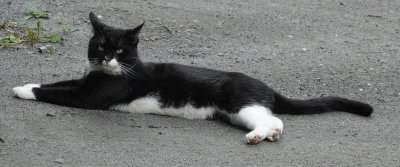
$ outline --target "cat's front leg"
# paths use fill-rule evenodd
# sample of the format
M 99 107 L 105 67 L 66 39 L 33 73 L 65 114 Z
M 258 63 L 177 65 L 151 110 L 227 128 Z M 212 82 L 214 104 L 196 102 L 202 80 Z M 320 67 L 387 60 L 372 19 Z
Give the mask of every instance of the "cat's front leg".
M 75 80 L 69 80 L 57 82 L 49 84 L 41 84 L 41 87 L 45 88 L 54 87 L 75 87 L 80 85 L 78 84 L 80 84 L 82 80 L 77 79 Z
M 12 91 L 14 95 L 22 99 L 36 100 L 36 97 L 32 91 L 33 88 L 39 88 L 41 87 L 40 84 L 26 84 L 26 85 L 18 87 L 13 88 Z

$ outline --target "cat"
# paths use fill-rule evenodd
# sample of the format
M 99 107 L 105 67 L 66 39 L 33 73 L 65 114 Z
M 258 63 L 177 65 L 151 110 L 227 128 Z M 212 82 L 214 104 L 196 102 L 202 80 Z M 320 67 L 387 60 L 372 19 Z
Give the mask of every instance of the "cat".
M 133 29 L 119 29 L 105 24 L 94 14 L 90 12 L 89 16 L 93 29 L 93 37 L 89 40 L 88 53 L 88 61 L 84 76 L 80 79 L 63 81 L 50 84 L 27 84 L 23 86 L 13 88 L 13 94 L 22 99 L 36 100 L 64 106 L 87 109 L 107 109 L 137 113 L 148 113 L 180 117 L 191 119 L 224 119 L 235 125 L 243 127 L 250 131 L 245 135 L 245 139 L 248 144 L 256 144 L 264 140 L 273 141 L 279 140 L 283 131 L 283 122 L 273 114 L 314 114 L 332 111 L 339 111 L 357 114 L 363 116 L 370 116 L 374 109 L 368 104 L 339 97 L 324 97 L 306 100 L 297 100 L 284 97 L 260 81 L 241 73 L 235 72 L 227 72 L 210 69 L 170 63 L 144 63 L 139 58 L 137 48 L 139 41 L 139 35 L 144 23 Z

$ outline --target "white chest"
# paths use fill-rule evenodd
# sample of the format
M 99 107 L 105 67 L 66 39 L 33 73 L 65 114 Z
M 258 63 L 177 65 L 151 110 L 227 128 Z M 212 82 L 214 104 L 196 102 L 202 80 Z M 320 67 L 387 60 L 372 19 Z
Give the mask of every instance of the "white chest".
M 120 111 L 135 113 L 150 113 L 155 114 L 172 116 L 176 117 L 180 117 L 188 119 L 204 119 L 208 118 L 212 116 L 216 110 L 215 107 L 209 106 L 211 107 L 205 107 L 197 108 L 190 104 L 186 104 L 185 106 L 179 108 L 171 107 L 162 107 L 160 102 L 159 102 L 158 98 L 151 96 L 146 96 L 141 98 L 140 98 L 126 104 L 119 104 L 111 106 L 110 109 Z

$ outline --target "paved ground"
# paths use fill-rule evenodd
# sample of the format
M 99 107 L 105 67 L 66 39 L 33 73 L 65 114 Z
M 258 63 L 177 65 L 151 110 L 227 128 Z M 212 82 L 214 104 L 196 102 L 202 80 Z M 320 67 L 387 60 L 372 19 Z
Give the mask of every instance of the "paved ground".
M 67 23 L 73 23 L 78 30 L 65 38 L 64 44 L 55 55 L 39 54 L 34 48 L 0 50 L 0 83 L 1 87 L 0 132 L 0 166 L 290 166 L 399 166 L 400 87 L 399 80 L 400 71 L 399 40 L 400 2 L 368 0 L 351 2 L 334 0 L 329 2 L 306 0 L 301 1 L 256 0 L 248 1 L 236 0 L 206 1 L 202 2 L 178 0 L 138 0 L 132 1 L 124 0 L 116 2 L 93 0 L 75 2 L 62 0 L 44 1 L 10 1 L 0 0 L 0 20 L 24 17 L 23 7 L 28 4 L 52 12 L 52 19 L 44 21 L 47 31 L 60 31 L 54 18 L 56 14 Z M 302 116 L 281 115 L 285 128 L 283 137 L 278 143 L 264 142 L 258 145 L 246 145 L 244 141 L 245 131 L 218 122 L 199 120 L 189 120 L 153 115 L 145 115 L 103 111 L 73 109 L 39 102 L 16 99 L 11 94 L 11 88 L 26 83 L 47 83 L 81 76 L 86 55 L 86 48 L 91 32 L 88 22 L 89 10 L 102 15 L 105 22 L 121 27 L 134 27 L 146 19 L 146 24 L 141 35 L 140 54 L 145 61 L 172 62 L 232 71 L 239 71 L 260 79 L 285 95 L 302 99 L 327 95 L 337 95 L 366 102 L 374 106 L 376 112 L 369 118 L 343 113 L 329 113 L 320 115 Z M 177 32 L 171 35 L 160 25 L 175 22 Z

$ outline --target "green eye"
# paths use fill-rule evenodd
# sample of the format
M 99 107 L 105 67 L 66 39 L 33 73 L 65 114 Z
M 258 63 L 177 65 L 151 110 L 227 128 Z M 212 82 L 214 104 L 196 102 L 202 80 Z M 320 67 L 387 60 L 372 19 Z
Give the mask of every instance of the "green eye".
M 120 54 L 121 53 L 124 51 L 122 49 L 118 49 L 117 51 L 116 49 L 116 53 Z
M 103 47 L 99 46 L 98 49 L 99 51 L 103 51 L 105 49 Z

